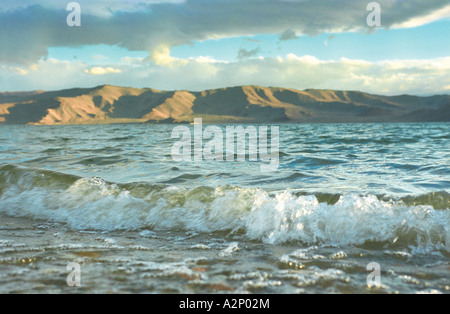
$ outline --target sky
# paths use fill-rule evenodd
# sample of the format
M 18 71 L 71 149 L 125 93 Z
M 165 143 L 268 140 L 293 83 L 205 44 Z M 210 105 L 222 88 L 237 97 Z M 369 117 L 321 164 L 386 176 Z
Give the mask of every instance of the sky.
M 371 1 L 355 0 L 138 0 L 79 0 L 81 25 L 70 27 L 67 22 L 69 0 L 0 0 L 0 91 L 56 90 L 77 87 L 92 87 L 105 84 L 135 87 L 149 87 L 162 90 L 189 90 L 193 91 L 242 85 L 254 85 L 302 89 L 357 90 L 375 94 L 396 95 L 404 94 L 425 95 L 450 94 L 450 4 L 448 0 L 378 0 L 381 10 L 381 27 L 368 26 L 367 16 L 373 12 L 366 8 Z

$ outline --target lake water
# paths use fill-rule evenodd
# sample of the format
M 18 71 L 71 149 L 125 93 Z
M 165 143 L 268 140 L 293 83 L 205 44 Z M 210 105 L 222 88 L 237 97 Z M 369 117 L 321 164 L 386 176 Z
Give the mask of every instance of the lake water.
M 450 123 L 429 123 L 425 124 L 320 124 L 280 125 L 280 155 L 277 172 L 261 172 L 261 163 L 247 161 L 175 162 L 171 154 L 173 125 L 21 126 L 0 126 L 0 292 L 198 293 L 450 293 Z M 80 263 L 82 287 L 67 287 L 68 263 Z M 381 287 L 367 288 L 367 276 L 372 272 L 366 269 L 369 263 L 379 263 Z

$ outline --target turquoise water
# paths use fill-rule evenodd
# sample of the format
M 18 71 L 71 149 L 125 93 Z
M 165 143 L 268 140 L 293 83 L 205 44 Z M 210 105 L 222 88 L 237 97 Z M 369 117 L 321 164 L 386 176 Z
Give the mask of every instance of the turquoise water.
M 429 123 L 424 124 L 320 124 L 280 125 L 280 155 L 278 171 L 269 173 L 261 172 L 261 163 L 248 161 L 176 162 L 171 157 L 171 149 L 176 140 L 171 138 L 172 125 L 27 126 L 0 126 L 0 292 L 176 292 L 348 293 L 357 292 L 404 293 L 433 292 L 450 293 L 449 247 L 450 243 L 450 123 Z M 66 286 L 66 264 L 77 261 L 82 267 L 83 287 L 75 288 Z M 368 289 L 366 265 L 372 262 L 381 264 L 381 287 Z

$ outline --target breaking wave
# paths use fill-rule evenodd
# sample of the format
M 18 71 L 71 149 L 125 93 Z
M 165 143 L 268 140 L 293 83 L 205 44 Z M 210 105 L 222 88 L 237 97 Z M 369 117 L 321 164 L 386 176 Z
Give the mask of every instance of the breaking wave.
M 119 184 L 109 183 L 100 178 L 83 178 L 51 171 L 30 169 L 13 166 L 2 166 L 0 170 L 0 213 L 15 217 L 20 217 L 66 223 L 70 228 L 84 230 L 138 230 L 143 229 L 209 232 L 226 232 L 244 236 L 248 239 L 270 243 L 300 242 L 310 244 L 349 245 L 390 245 L 404 247 L 418 247 L 448 250 L 450 243 L 450 194 L 444 191 L 417 196 L 409 196 L 398 199 L 391 199 L 385 196 L 346 194 L 318 194 L 314 195 L 286 190 L 277 192 L 229 186 L 185 188 L 171 185 L 141 183 Z

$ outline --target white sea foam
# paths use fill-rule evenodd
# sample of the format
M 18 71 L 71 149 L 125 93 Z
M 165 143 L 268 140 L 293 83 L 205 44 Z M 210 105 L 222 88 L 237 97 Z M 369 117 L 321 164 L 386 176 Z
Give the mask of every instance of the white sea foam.
M 220 254 L 221 257 L 228 257 L 237 252 L 240 250 L 239 247 L 239 243 L 235 242 L 231 242 L 226 249 L 222 250 L 222 251 Z
M 24 188 L 18 185 L 11 185 L 3 191 L 0 200 L 0 212 L 13 216 L 26 217 L 68 224 L 72 229 L 87 230 L 110 230 L 169 229 L 183 231 L 205 232 L 228 231 L 243 234 L 248 238 L 271 243 L 282 243 L 292 241 L 299 241 L 309 244 L 323 243 L 331 245 L 360 245 L 369 241 L 384 242 L 388 241 L 406 247 L 410 246 L 439 249 L 448 249 L 448 236 L 450 221 L 450 210 L 434 210 L 431 205 L 407 206 L 400 203 L 382 201 L 375 196 L 343 195 L 336 204 L 320 203 L 314 195 L 306 196 L 297 196 L 287 190 L 271 195 L 264 190 L 227 187 L 189 189 L 172 186 L 159 189 L 150 189 L 146 194 L 137 196 L 131 191 L 100 180 L 80 179 L 67 189 L 57 189 L 38 186 Z M 145 231 L 140 235 L 147 236 L 151 232 Z

